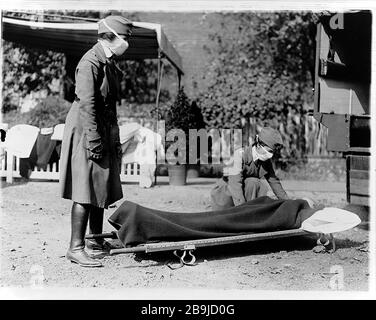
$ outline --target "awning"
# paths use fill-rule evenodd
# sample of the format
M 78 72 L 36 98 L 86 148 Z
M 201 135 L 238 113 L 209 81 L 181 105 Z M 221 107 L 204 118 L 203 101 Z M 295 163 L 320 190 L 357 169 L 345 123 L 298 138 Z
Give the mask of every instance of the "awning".
M 26 19 L 8 17 L 4 16 L 2 20 L 3 32 L 3 39 L 28 46 L 46 49 L 65 53 L 70 55 L 81 56 L 97 42 L 97 22 L 61 22 L 57 21 L 49 22 L 34 21 Z M 138 22 L 134 22 L 135 27 L 129 41 L 130 46 L 124 55 L 124 59 L 131 60 L 155 59 L 160 57 L 165 58 L 177 69 L 179 74 L 183 74 L 182 61 L 180 56 L 166 36 L 163 32 L 160 24 Z

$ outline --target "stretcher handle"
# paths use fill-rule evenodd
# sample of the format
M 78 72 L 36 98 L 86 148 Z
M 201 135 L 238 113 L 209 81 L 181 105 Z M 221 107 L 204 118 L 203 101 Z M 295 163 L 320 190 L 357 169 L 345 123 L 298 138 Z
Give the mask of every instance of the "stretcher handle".
M 111 249 L 110 251 L 110 255 L 120 254 L 127 253 L 144 252 L 146 252 L 146 247 L 143 245 L 139 246 L 131 247 L 127 248 Z
M 95 234 L 89 234 L 84 237 L 87 239 L 105 239 L 103 238 L 117 239 L 117 233 L 114 231 L 113 231 L 109 233 Z

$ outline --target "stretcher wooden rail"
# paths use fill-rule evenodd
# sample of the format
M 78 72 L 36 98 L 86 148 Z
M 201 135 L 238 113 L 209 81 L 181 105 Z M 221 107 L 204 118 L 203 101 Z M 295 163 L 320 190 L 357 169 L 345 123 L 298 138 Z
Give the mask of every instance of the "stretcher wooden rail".
M 260 240 L 289 237 L 311 234 L 301 229 L 294 229 L 292 230 L 287 230 L 268 232 L 248 234 L 202 239 L 168 242 L 148 243 L 132 247 L 126 248 L 113 249 L 110 251 L 110 255 L 119 254 L 141 252 L 147 252 L 145 253 L 162 251 L 185 250 L 193 250 L 200 247 L 215 246 L 235 243 L 248 242 Z M 105 234 L 107 238 L 112 238 L 116 237 L 116 232 Z M 86 238 L 98 238 L 102 235 L 90 235 Z

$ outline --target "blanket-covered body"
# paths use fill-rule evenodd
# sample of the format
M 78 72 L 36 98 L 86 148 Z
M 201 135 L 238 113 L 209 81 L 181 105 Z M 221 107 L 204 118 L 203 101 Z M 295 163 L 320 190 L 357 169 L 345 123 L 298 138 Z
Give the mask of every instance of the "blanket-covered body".
M 118 237 L 124 246 L 132 246 L 145 243 L 159 241 L 177 241 L 232 236 L 241 234 L 285 230 L 300 228 L 302 222 L 319 209 L 311 209 L 305 200 L 274 200 L 265 196 L 248 202 L 236 207 L 218 211 L 201 212 L 195 213 L 167 212 L 144 207 L 126 200 L 111 216 L 108 221 L 118 230 Z

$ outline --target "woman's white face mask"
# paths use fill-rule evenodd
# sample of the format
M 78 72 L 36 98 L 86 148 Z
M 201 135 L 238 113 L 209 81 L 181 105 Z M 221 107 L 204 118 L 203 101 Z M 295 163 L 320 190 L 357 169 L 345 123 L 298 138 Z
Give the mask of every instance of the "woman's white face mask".
M 118 37 L 112 41 L 109 45 L 109 49 L 117 56 L 120 56 L 128 49 L 129 45 L 127 41 L 119 37 Z
M 104 25 L 117 37 L 112 41 L 107 43 L 108 48 L 117 56 L 121 56 L 128 48 L 129 47 L 129 43 L 118 35 L 113 29 L 109 27 L 105 21 L 103 21 Z

